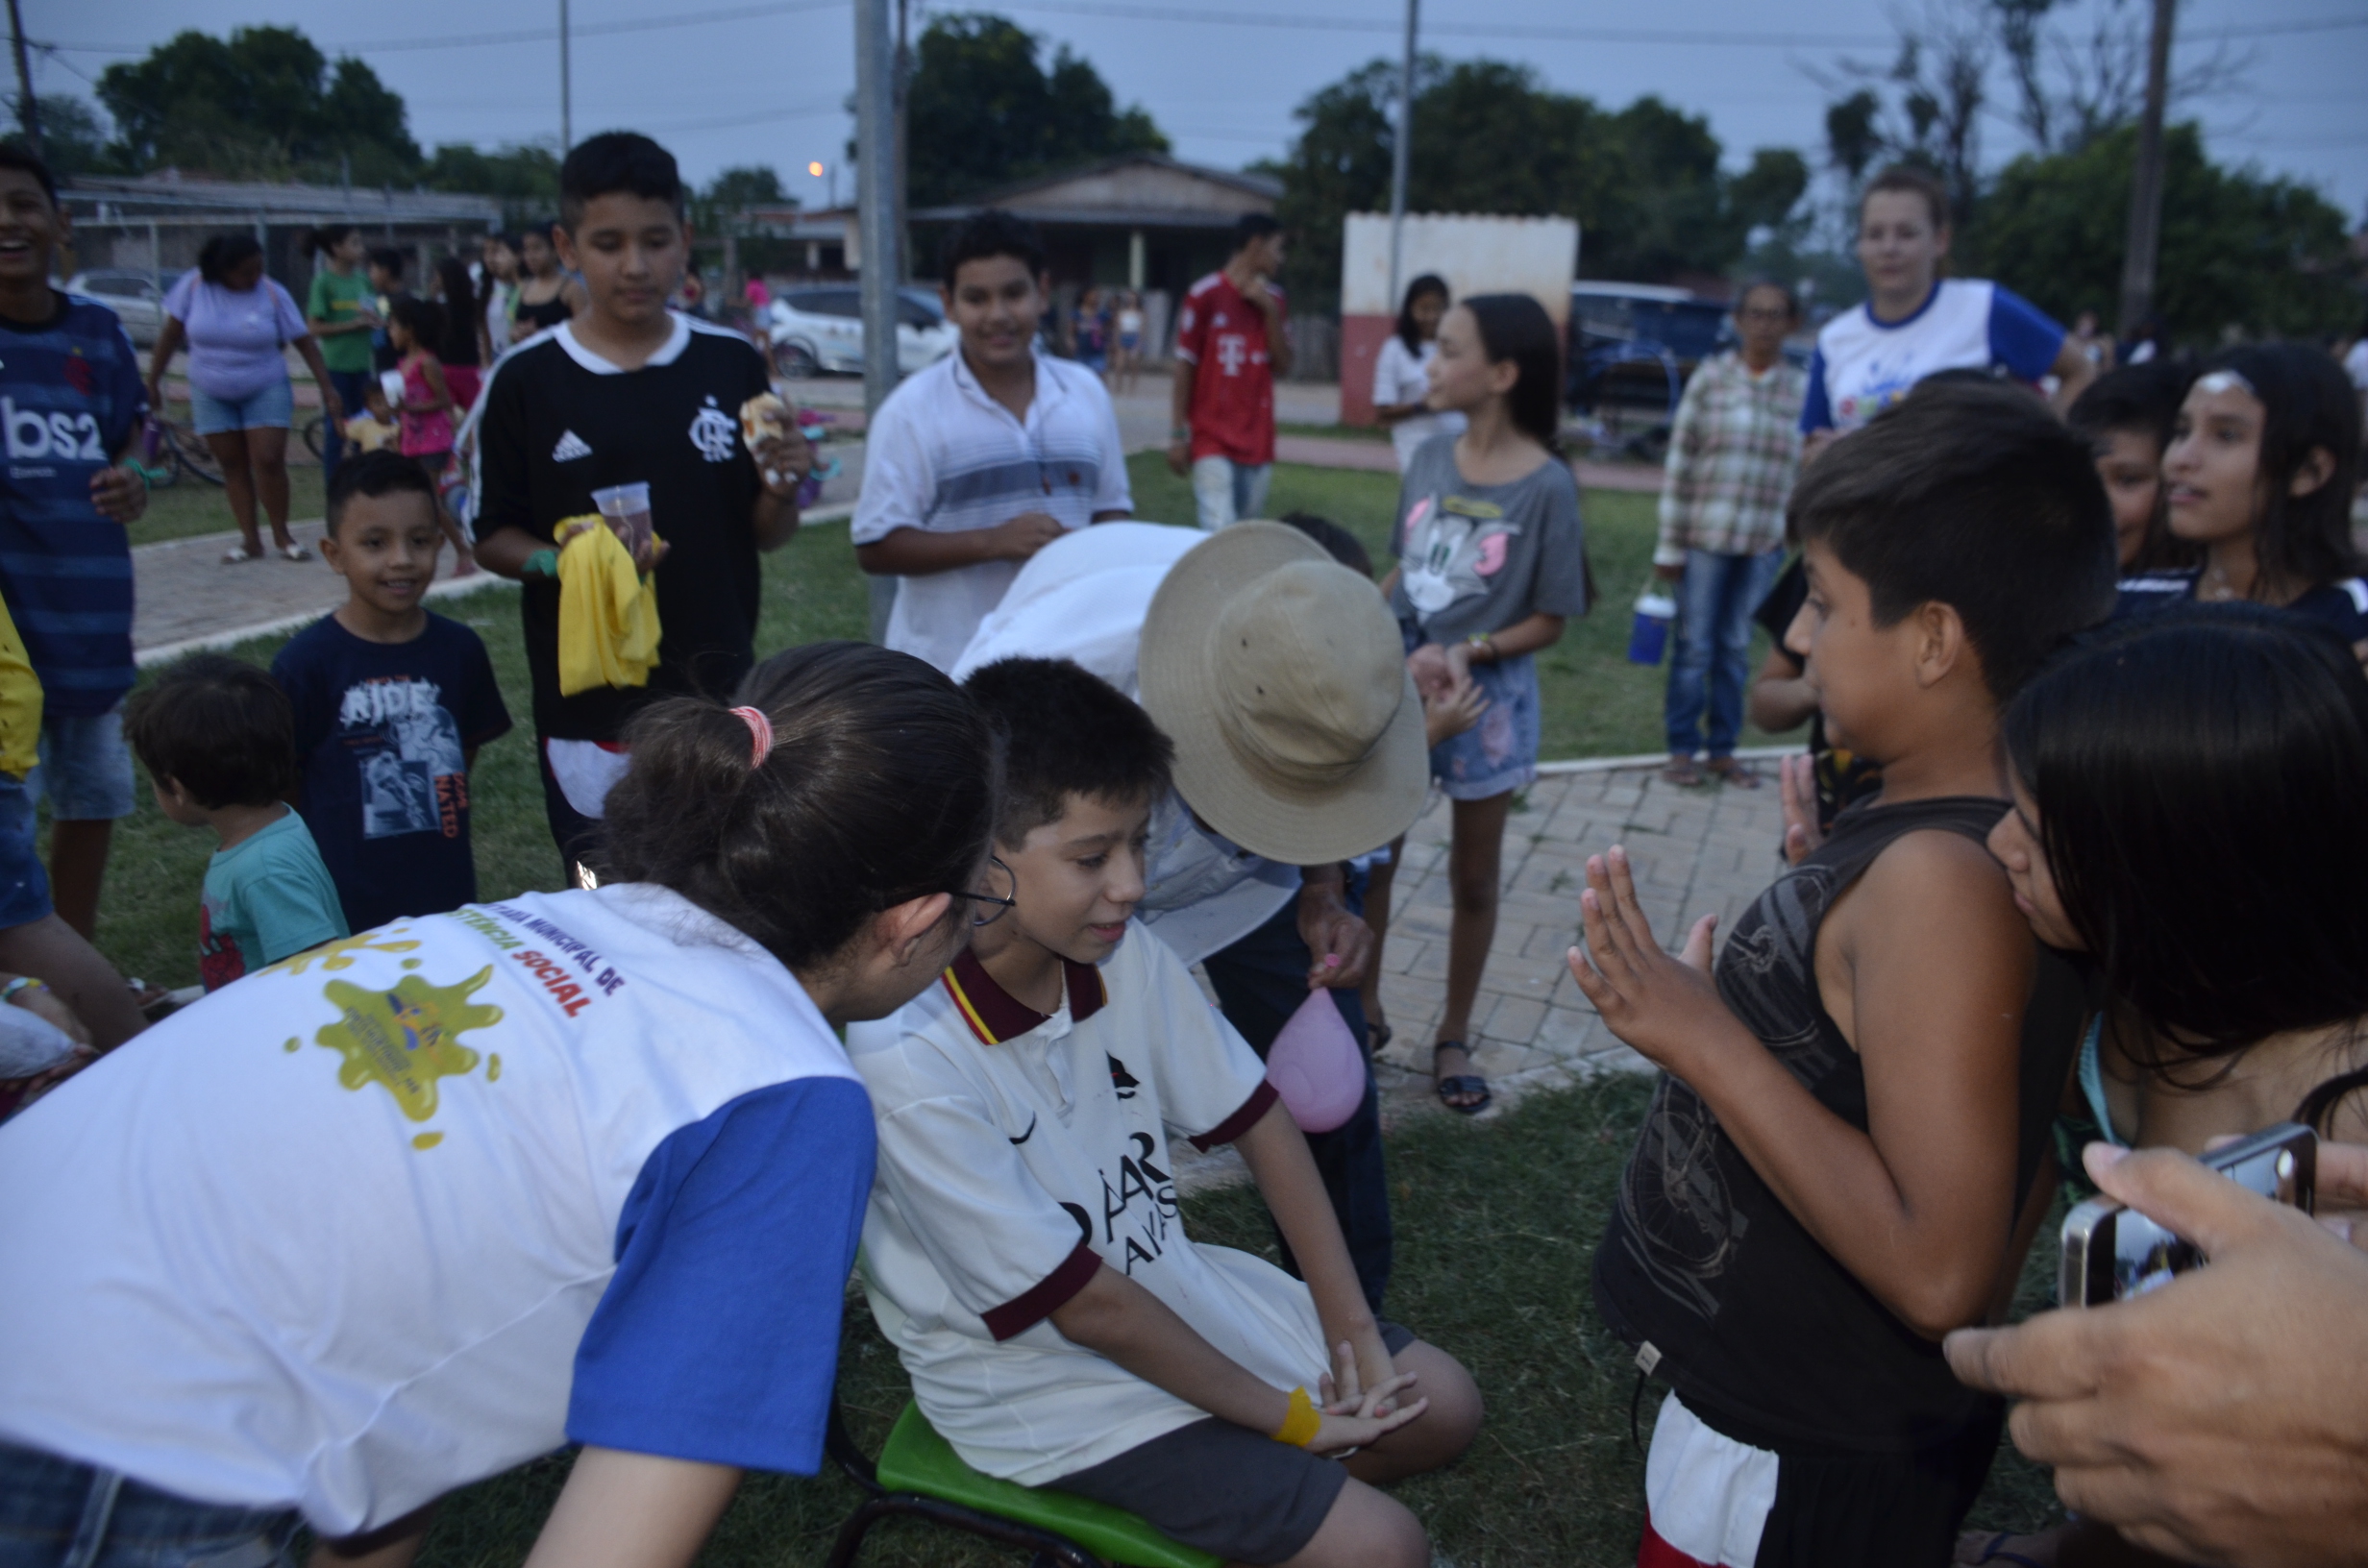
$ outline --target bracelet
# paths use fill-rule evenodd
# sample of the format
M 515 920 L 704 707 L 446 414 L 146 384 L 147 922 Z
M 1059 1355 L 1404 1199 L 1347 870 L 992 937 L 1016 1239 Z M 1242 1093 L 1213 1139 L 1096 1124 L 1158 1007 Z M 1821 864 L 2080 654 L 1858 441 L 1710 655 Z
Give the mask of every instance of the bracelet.
M 1320 1432 L 1321 1418 L 1304 1385 L 1293 1388 L 1289 1398 L 1288 1413 L 1282 1424 L 1272 1434 L 1273 1440 L 1305 1449 Z
M 1466 641 L 1468 648 L 1476 653 L 1486 652 L 1486 662 L 1492 664 L 1499 662 L 1500 655 L 1492 642 L 1492 634 L 1475 632 L 1468 635 Z
M 28 990 L 47 992 L 49 988 L 40 979 L 20 975 L 0 986 L 0 1002 L 12 1002 L 20 992 Z
M 558 552 L 555 548 L 544 548 L 531 552 L 523 564 L 521 573 L 535 573 L 555 580 L 558 576 L 557 566 Z
M 1193 435 L 1193 428 L 1189 424 L 1172 426 L 1170 443 L 1189 442 Z

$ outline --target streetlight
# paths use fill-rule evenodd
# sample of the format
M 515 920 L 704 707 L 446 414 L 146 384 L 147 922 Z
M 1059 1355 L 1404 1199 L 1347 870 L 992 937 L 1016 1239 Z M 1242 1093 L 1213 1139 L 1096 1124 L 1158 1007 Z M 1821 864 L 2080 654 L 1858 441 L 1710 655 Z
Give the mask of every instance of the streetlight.
M 807 171 L 809 176 L 819 180 L 826 177 L 826 164 L 820 160 L 811 160 L 808 165 Z M 836 172 L 835 166 L 827 170 L 829 177 L 829 191 L 828 208 L 836 208 L 835 178 Z

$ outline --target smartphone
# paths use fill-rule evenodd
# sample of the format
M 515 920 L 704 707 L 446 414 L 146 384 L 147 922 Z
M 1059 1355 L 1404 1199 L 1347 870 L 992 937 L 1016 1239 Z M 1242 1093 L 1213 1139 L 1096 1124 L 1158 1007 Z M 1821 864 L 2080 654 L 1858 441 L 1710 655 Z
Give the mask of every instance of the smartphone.
M 2097 1197 L 2078 1205 L 2066 1218 L 2061 1234 L 2060 1300 L 2063 1306 L 2095 1306 L 2145 1293 L 2207 1261 L 2197 1247 L 2154 1221 L 2109 1198 Z M 2201 1156 L 2201 1163 L 2263 1196 L 2311 1213 L 2314 1207 L 2316 1134 L 2301 1123 L 2283 1122 Z

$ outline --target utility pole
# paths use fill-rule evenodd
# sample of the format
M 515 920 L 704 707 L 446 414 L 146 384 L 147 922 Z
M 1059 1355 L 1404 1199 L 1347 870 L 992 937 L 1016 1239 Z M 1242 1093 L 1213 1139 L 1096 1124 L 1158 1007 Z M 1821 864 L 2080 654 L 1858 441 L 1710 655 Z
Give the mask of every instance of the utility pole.
M 570 0 L 558 0 L 560 103 L 560 157 L 563 161 L 573 145 L 572 127 L 572 75 L 570 56 Z
M 1418 23 L 1418 0 L 1406 0 L 1404 45 L 1400 78 L 1393 160 L 1388 309 L 1394 314 L 1398 307 L 1401 278 L 1402 232 L 1407 200 L 1413 99 Z
M 2158 247 L 2164 167 L 2163 135 L 2176 0 L 2154 0 L 2146 91 L 2133 171 L 2131 203 L 2121 291 L 2119 334 L 2124 338 L 2153 313 Z
M 896 187 L 900 269 L 897 282 L 902 282 L 904 267 L 910 263 L 909 193 L 908 91 L 913 66 L 908 40 L 908 0 L 897 0 L 897 19 L 893 76 L 895 113 L 894 165 L 896 172 Z
M 855 0 L 858 169 L 856 198 L 861 249 L 860 294 L 864 339 L 866 414 L 875 414 L 900 380 L 897 333 L 901 218 L 897 111 L 895 0 Z M 871 584 L 871 629 L 874 642 L 883 641 L 899 579 L 874 576 Z
M 21 130 L 29 149 L 37 157 L 42 153 L 37 103 L 30 74 L 28 51 L 21 20 L 19 0 L 9 0 L 9 12 L 12 30 L 12 42 L 18 86 L 18 110 Z

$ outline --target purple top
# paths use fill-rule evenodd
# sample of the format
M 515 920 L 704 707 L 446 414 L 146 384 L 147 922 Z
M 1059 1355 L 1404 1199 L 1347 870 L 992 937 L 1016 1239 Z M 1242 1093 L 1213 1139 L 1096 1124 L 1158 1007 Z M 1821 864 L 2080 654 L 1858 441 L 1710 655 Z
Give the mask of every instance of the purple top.
M 282 285 L 266 277 L 253 289 L 242 292 L 206 282 L 194 269 L 172 285 L 162 304 L 167 313 L 185 324 L 189 347 L 189 379 L 194 387 L 211 397 L 233 402 L 247 399 L 287 378 L 282 347 L 309 333 L 297 303 Z

